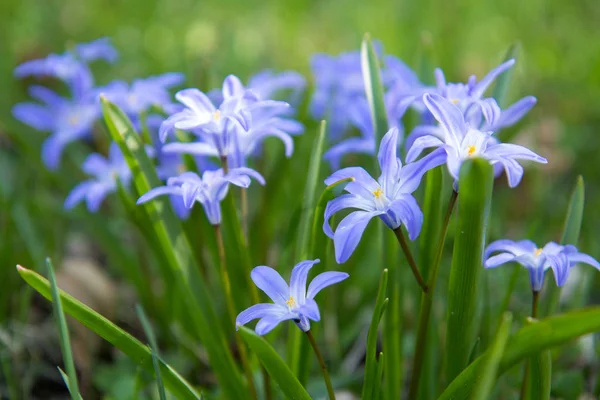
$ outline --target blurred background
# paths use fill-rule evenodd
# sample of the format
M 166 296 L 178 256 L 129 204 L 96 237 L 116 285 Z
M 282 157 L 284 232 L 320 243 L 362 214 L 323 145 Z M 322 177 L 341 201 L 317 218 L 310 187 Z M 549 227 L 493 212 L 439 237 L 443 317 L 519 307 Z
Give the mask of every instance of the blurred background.
M 0 2 L 0 205 L 0 348 L 3 354 L 18 354 L 31 342 L 43 348 L 46 332 L 32 327 L 31 322 L 43 324 L 49 308 L 43 301 L 19 292 L 24 287 L 14 270 L 14 264 L 36 265 L 47 255 L 77 257 L 103 261 L 104 253 L 94 248 L 94 244 L 72 233 L 91 229 L 84 210 L 67 214 L 62 209 L 62 201 L 82 175 L 68 162 L 56 173 L 47 172 L 40 161 L 40 145 L 45 136 L 16 121 L 11 114 L 12 105 L 27 98 L 26 88 L 32 80 L 15 80 L 12 70 L 23 61 L 63 52 L 68 45 L 109 36 L 120 53 L 120 61 L 113 66 L 100 62 L 92 66 L 98 86 L 117 78 L 128 80 L 171 71 L 186 73 L 186 86 L 207 90 L 217 86 L 227 74 L 234 73 L 244 80 L 264 68 L 298 70 L 310 80 L 309 58 L 316 52 L 336 53 L 358 49 L 364 32 L 381 41 L 387 54 L 397 55 L 417 71 L 425 82 L 433 82 L 433 67 L 442 66 L 449 81 L 464 82 L 473 73 L 479 78 L 501 62 L 511 45 L 519 43 L 520 49 L 508 97 L 509 103 L 528 94 L 538 97 L 538 104 L 511 134 L 516 142 L 530 145 L 537 152 L 550 160 L 547 166 L 530 168 L 523 184 L 514 190 L 499 190 L 494 196 L 490 240 L 505 237 L 517 240 L 528 237 L 539 243 L 559 239 L 567 203 L 577 175 L 583 175 L 586 185 L 586 204 L 580 248 L 598 259 L 600 252 L 593 241 L 600 232 L 600 155 L 600 1 L 520 0 L 395 1 L 297 0 L 287 2 L 272 0 L 126 0 L 7 0 Z M 129 326 L 116 305 L 131 295 L 126 288 L 119 288 L 119 277 L 106 277 L 94 268 L 86 269 L 75 263 L 68 279 L 63 276 L 63 282 L 98 308 L 135 333 L 137 326 Z M 57 362 L 26 362 L 31 369 L 22 384 L 39 387 L 32 397 L 48 398 L 52 385 L 62 387 L 54 366 Z M 122 367 L 111 363 L 109 368 L 95 370 L 94 381 L 86 384 L 108 391 Z M 297 143 L 300 153 L 308 151 L 317 128 L 315 122 L 307 122 L 307 133 Z M 44 360 L 45 354 L 29 347 L 27 356 Z M 83 339 L 81 346 L 98 346 L 93 338 Z M 99 220 L 119 230 L 119 221 Z M 99 286 L 89 289 L 82 281 L 97 281 Z M 497 185 L 507 186 L 503 178 Z

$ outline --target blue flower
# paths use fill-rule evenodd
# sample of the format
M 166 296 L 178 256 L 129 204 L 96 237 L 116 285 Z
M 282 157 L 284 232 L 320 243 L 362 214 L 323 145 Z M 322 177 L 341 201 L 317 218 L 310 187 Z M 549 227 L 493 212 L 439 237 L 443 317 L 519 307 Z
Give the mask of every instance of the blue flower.
M 171 143 L 164 146 L 164 152 L 186 153 L 201 156 L 216 156 L 228 159 L 231 167 L 245 167 L 247 158 L 257 153 L 263 140 L 271 136 L 281 139 L 284 143 L 288 158 L 293 150 L 293 141 L 290 135 L 303 133 L 303 126 L 299 122 L 285 117 L 291 108 L 284 102 L 262 99 L 251 90 L 245 88 L 237 77 L 231 75 L 225 80 L 221 96 L 212 93 L 212 99 L 196 89 L 185 89 L 192 91 L 195 97 L 193 101 L 186 100 L 188 108 L 193 103 L 197 110 L 191 118 L 187 109 L 168 118 L 161 127 L 161 140 L 166 139 L 166 134 L 174 128 L 192 131 L 198 137 L 199 141 L 187 143 Z M 176 96 L 182 102 L 180 91 Z M 213 105 L 221 102 L 218 109 Z
M 132 176 L 131 172 L 117 144 L 113 142 L 110 146 L 108 158 L 106 158 L 100 154 L 94 153 L 87 157 L 82 166 L 82 170 L 93 178 L 78 184 L 70 193 L 67 197 L 64 203 L 65 209 L 71 209 L 85 199 L 88 211 L 96 212 L 104 199 L 108 194 L 114 192 L 117 187 L 117 178 L 124 186 L 128 186 Z
M 182 83 L 184 79 L 183 75 L 179 73 L 167 73 L 156 76 L 152 76 L 147 78 L 134 80 L 130 85 L 123 81 L 115 81 L 104 87 L 96 90 L 98 93 L 102 93 L 106 98 L 121 108 L 128 116 L 137 118 L 143 112 L 148 111 L 152 106 L 162 109 L 172 106 L 172 98 L 169 89 Z
M 279 73 L 266 69 L 254 75 L 249 79 L 247 87 L 255 92 L 261 99 L 271 99 L 276 98 L 277 94 L 283 92 L 287 92 L 285 99 L 289 99 L 290 104 L 298 105 L 301 99 L 301 96 L 306 87 L 306 79 L 300 73 L 293 71 L 286 71 Z
M 41 86 L 30 86 L 29 93 L 33 98 L 38 100 L 43 104 L 27 102 L 15 105 L 12 111 L 15 118 L 37 130 L 51 133 L 42 146 L 42 158 L 47 167 L 53 170 L 58 167 L 64 147 L 71 142 L 88 136 L 100 113 L 99 103 L 91 96 L 84 96 L 73 99 L 68 99 L 60 96 L 53 91 Z
M 493 268 L 509 262 L 516 262 L 529 270 L 532 290 L 538 292 L 542 289 L 545 271 L 552 268 L 557 286 L 562 286 L 566 283 L 570 269 L 578 263 L 585 263 L 595 268 L 600 270 L 600 265 L 595 259 L 588 255 L 579 252 L 575 246 L 571 245 L 562 246 L 553 242 L 549 242 L 542 248 L 538 248 L 536 244 L 529 240 L 524 240 L 516 242 L 509 240 L 499 240 L 490 244 L 485 250 L 484 263 L 485 268 Z M 497 252 L 501 252 L 493 256 L 490 255 Z
M 195 202 L 199 202 L 203 207 L 209 221 L 213 225 L 217 225 L 221 223 L 221 211 L 220 204 L 227 194 L 230 183 L 241 187 L 248 187 L 252 178 L 256 179 L 259 183 L 264 184 L 264 180 L 262 176 L 255 171 L 249 168 L 238 168 L 230 170 L 226 175 L 221 168 L 214 171 L 205 171 L 201 177 L 193 172 L 186 172 L 178 176 L 167 179 L 167 185 L 152 189 L 138 199 L 137 204 L 141 204 L 153 199 L 158 196 L 165 195 L 174 195 L 182 197 L 185 208 L 191 209 Z
M 313 265 L 321 261 L 317 259 L 300 262 L 293 268 L 289 286 L 277 271 L 267 266 L 259 266 L 254 268 L 251 273 L 251 278 L 259 289 L 261 289 L 275 304 L 256 304 L 240 313 L 236 319 L 236 328 L 256 319 L 260 319 L 255 328 L 256 334 L 263 335 L 268 333 L 281 322 L 287 320 L 293 320 L 302 331 L 306 332 L 310 330 L 310 319 L 316 322 L 320 321 L 320 312 L 314 297 L 324 288 L 349 278 L 348 273 L 330 271 L 319 274 L 312 280 L 307 290 L 306 285 L 309 272 Z
M 497 139 L 492 136 L 492 132 L 483 132 L 472 127 L 467 123 L 461 109 L 438 94 L 425 94 L 422 99 L 429 110 L 440 124 L 442 131 L 441 135 L 430 132 L 424 134 L 416 139 L 408 151 L 406 158 L 407 162 L 413 161 L 421 154 L 424 149 L 435 147 L 444 149 L 447 155 L 446 162 L 450 173 L 457 183 L 462 161 L 472 157 L 479 157 L 487 159 L 491 164 L 501 166 L 507 174 L 509 186 L 514 187 L 518 185 L 523 175 L 523 167 L 515 160 L 529 160 L 541 163 L 547 163 L 547 160 L 528 149 L 519 145 L 499 143 Z
M 412 241 L 419 235 L 424 216 L 412 194 L 418 187 L 422 177 L 428 170 L 444 163 L 446 157 L 444 151 L 440 149 L 431 153 L 417 162 L 403 166 L 401 160 L 396 156 L 397 150 L 398 130 L 393 128 L 382 139 L 378 155 L 378 159 L 382 174 L 376 182 L 363 168 L 357 167 L 345 168 L 334 173 L 325 180 L 325 184 L 329 185 L 346 178 L 353 178 L 352 182 L 348 183 L 345 188 L 348 193 L 328 202 L 325 212 L 324 232 L 334 240 L 336 262 L 343 263 L 348 259 L 355 249 L 369 221 L 374 217 L 378 216 L 390 229 L 397 229 L 401 224 L 405 226 Z M 355 208 L 359 210 L 351 213 L 342 220 L 334 233 L 329 224 L 329 220 L 332 215 L 345 208 Z

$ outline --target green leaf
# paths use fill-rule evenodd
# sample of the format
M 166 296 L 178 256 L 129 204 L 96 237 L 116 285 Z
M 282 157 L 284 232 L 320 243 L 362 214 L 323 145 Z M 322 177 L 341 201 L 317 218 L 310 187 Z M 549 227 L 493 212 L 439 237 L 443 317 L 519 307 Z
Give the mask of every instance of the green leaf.
M 503 108 L 507 105 L 505 103 L 506 95 L 508 91 L 513 74 L 514 67 L 503 73 L 496 79 L 496 83 L 493 91 L 492 96 L 497 102 L 500 107 Z M 516 59 L 520 50 L 520 43 L 515 41 L 508 50 L 504 58 L 503 63 L 511 59 Z
M 498 377 L 514 366 L 537 353 L 556 347 L 585 334 L 600 331 L 600 307 L 589 308 L 547 318 L 536 323 L 524 327 L 511 337 L 506 345 L 504 354 L 498 368 Z M 465 369 L 446 389 L 438 400 L 457 400 L 468 399 L 474 387 L 482 377 L 484 359 L 489 355 L 489 350 Z
M 53 305 L 54 313 L 59 330 L 60 344 L 66 371 L 68 386 L 69 391 L 73 400 L 80 400 L 81 396 L 79 393 L 76 370 L 73 358 L 68 328 L 63 311 L 62 304 L 51 259 L 47 257 L 46 261 L 51 289 L 51 296 Z
M 175 287 L 171 288 L 175 295 L 180 296 L 184 306 L 180 313 L 181 324 L 193 333 L 197 334 L 205 347 L 212 367 L 226 396 L 230 398 L 243 398 L 246 394 L 246 385 L 228 347 L 208 288 L 199 273 L 199 269 L 189 243 L 182 229 L 181 224 L 171 209 L 168 198 L 163 196 L 146 203 L 144 206 L 170 271 L 174 278 Z M 139 137 L 126 115 L 117 107 L 102 97 L 102 107 L 105 120 L 112 138 L 119 146 L 132 172 L 134 185 L 138 193 L 146 193 L 152 188 L 162 185 Z
M 153 366 L 155 374 L 159 395 L 160 400 L 166 400 L 166 395 L 161 373 L 160 368 L 158 348 L 152 327 L 146 316 L 144 311 L 142 307 L 138 304 L 136 307 L 136 311 L 141 322 L 145 333 L 147 337 L 150 344 L 152 357 Z
M 379 389 L 381 380 L 377 380 L 378 374 L 378 370 L 383 367 L 383 359 L 376 360 L 376 348 L 378 336 L 379 324 L 388 302 L 388 298 L 386 298 L 388 275 L 388 270 L 384 269 L 381 275 L 378 293 L 377 294 L 375 306 L 372 316 L 372 318 L 368 333 L 367 341 L 364 380 L 361 399 L 366 400 L 379 398 Z
M 529 386 L 530 388 L 529 399 L 534 400 L 546 400 L 550 399 L 552 370 L 552 359 L 550 351 L 543 351 L 529 358 Z
M 389 302 L 384 322 L 383 340 L 382 344 L 387 356 L 385 359 L 384 398 L 393 399 L 399 399 L 402 392 L 403 377 L 402 364 L 402 297 L 405 293 L 401 290 L 401 286 L 403 269 L 406 265 L 400 262 L 398 255 L 398 244 L 397 239 L 390 229 L 381 223 L 376 232 L 378 234 L 373 239 L 374 247 L 380 250 L 383 257 L 382 264 L 390 266 L 389 277 L 388 290 Z
M 65 292 L 58 290 L 64 311 L 85 326 L 109 342 L 129 357 L 148 372 L 153 375 L 152 356 L 150 349 L 107 319 Z M 176 398 L 197 400 L 199 398 L 190 384 L 168 365 L 160 360 L 160 366 L 165 386 Z M 49 281 L 32 270 L 17 266 L 18 272 L 27 283 L 48 300 L 53 300 Z
M 578 176 L 576 184 L 572 192 L 565 219 L 563 231 L 560 243 L 564 245 L 568 244 L 577 245 L 579 238 L 581 226 L 583 218 L 585 191 L 584 181 L 582 176 Z M 559 308 L 561 288 L 556 285 L 554 280 L 548 275 L 546 284 L 547 290 L 545 306 L 541 315 L 548 316 L 557 312 Z
M 307 178 L 304 191 L 304 196 L 302 208 L 302 213 L 298 230 L 298 240 L 296 250 L 296 258 L 299 262 L 316 256 L 309 253 L 309 249 L 311 229 L 311 222 L 315 216 L 315 203 L 316 191 L 319 184 L 320 168 L 322 162 L 324 150 L 324 146 L 326 134 L 326 121 L 321 121 L 319 134 L 313 144 L 309 165 Z
M 498 367 L 502 358 L 509 335 L 512 324 L 512 313 L 504 313 L 497 334 L 488 351 L 481 362 L 482 366 L 481 378 L 476 384 L 470 398 L 472 400 L 485 400 L 490 399 L 497 375 Z
M 287 398 L 298 400 L 311 400 L 310 395 L 296 378 L 288 366 L 268 342 L 251 330 L 243 326 L 239 328 L 242 337 L 249 347 L 258 357 L 260 361 L 273 379 L 278 385 Z
M 365 87 L 366 95 L 370 108 L 375 136 L 375 141 L 378 145 L 388 129 L 388 125 L 387 114 L 384 102 L 384 90 L 381 79 L 381 66 L 373 45 L 369 34 L 365 34 L 361 47 L 361 61 L 362 73 Z
M 459 183 L 460 197 L 458 201 L 458 215 L 448 291 L 446 358 L 446 375 L 448 380 L 453 380 L 467 365 L 478 327 L 477 309 L 480 301 L 478 297 L 479 280 L 483 262 L 483 253 L 492 195 L 493 179 L 493 168 L 487 160 L 476 158 L 464 161 L 460 169 Z
M 326 121 L 321 121 L 319 134 L 314 140 L 305 187 L 302 209 L 298 231 L 298 239 L 295 254 L 296 258 L 295 262 L 299 262 L 304 260 L 317 258 L 317 254 L 309 253 L 309 249 L 314 241 L 314 236 L 311 237 L 311 227 L 310 222 L 317 217 L 318 207 L 315 211 L 315 199 L 317 187 L 319 183 L 320 166 L 322 162 L 326 132 Z M 299 376 L 301 382 L 305 384 L 305 379 L 309 374 L 310 363 L 308 361 L 310 351 L 303 351 L 308 347 L 301 345 L 301 330 L 293 330 L 290 334 L 288 342 L 287 353 L 287 359 L 291 369 L 295 375 Z M 322 262 L 326 262 L 323 258 Z

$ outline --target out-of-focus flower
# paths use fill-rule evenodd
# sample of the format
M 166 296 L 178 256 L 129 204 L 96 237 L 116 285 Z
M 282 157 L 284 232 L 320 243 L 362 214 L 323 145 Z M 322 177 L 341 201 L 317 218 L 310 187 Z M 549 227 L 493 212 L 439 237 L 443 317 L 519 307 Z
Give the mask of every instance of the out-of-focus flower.
M 485 250 L 484 263 L 485 268 L 493 268 L 511 262 L 516 262 L 528 269 L 530 276 L 530 280 L 533 291 L 539 292 L 542 288 L 544 280 L 544 275 L 547 270 L 552 268 L 557 286 L 563 286 L 567 281 L 570 269 L 578 263 L 584 263 L 592 266 L 600 271 L 600 263 L 590 256 L 579 252 L 575 246 L 571 245 L 562 246 L 554 242 L 549 242 L 542 248 L 538 248 L 536 244 L 529 240 L 524 240 L 516 242 L 509 240 L 499 240 L 490 244 Z M 492 256 L 491 253 L 501 252 Z
M 306 87 L 306 79 L 300 73 L 293 71 L 284 71 L 279 73 L 266 69 L 252 76 L 248 82 L 247 88 L 254 91 L 261 99 L 275 99 L 285 91 L 283 99 L 296 106 L 299 104 L 302 95 Z
M 513 187 L 517 186 L 523 175 L 523 167 L 515 160 L 529 160 L 545 164 L 547 160 L 528 149 L 522 146 L 511 144 L 500 143 L 492 136 L 492 132 L 483 132 L 469 126 L 460 108 L 440 95 L 434 94 L 425 94 L 422 99 L 429 110 L 440 124 L 443 131 L 441 135 L 432 132 L 424 134 L 416 139 L 408 151 L 406 158 L 407 162 L 413 161 L 421 154 L 424 149 L 435 147 L 444 149 L 447 155 L 446 162 L 450 173 L 457 183 L 460 167 L 465 159 L 476 157 L 487 159 L 493 165 L 499 164 L 503 168 L 507 175 L 509 186 Z M 494 116 L 490 116 L 490 120 L 494 120 Z
M 167 180 L 167 185 L 152 189 L 138 199 L 137 204 L 141 204 L 153 199 L 158 196 L 165 195 L 174 195 L 182 197 L 185 208 L 192 208 L 195 202 L 199 202 L 203 207 L 210 223 L 214 225 L 220 224 L 221 220 L 221 212 L 220 203 L 226 196 L 230 183 L 242 187 L 249 187 L 252 178 L 256 179 L 259 183 L 264 184 L 264 179 L 260 174 L 249 168 L 238 168 L 230 170 L 226 175 L 221 168 L 214 171 L 205 171 L 201 177 L 193 172 L 186 172 L 176 177 L 172 177 Z
M 130 170 L 117 144 L 113 142 L 110 146 L 109 153 L 107 158 L 97 153 L 92 154 L 87 157 L 82 166 L 82 170 L 93 178 L 76 185 L 64 202 L 65 209 L 71 209 L 84 200 L 89 211 L 96 212 L 104 199 L 107 195 L 115 191 L 117 187 L 117 178 L 125 186 L 129 185 L 132 175 Z
M 56 169 L 59 164 L 64 147 L 69 143 L 89 135 L 94 124 L 100 113 L 99 105 L 92 96 L 84 95 L 70 99 L 62 97 L 53 91 L 41 86 L 31 86 L 29 90 L 30 95 L 41 103 L 26 102 L 15 105 L 12 110 L 15 118 L 37 130 L 51 133 L 44 143 L 42 149 L 42 159 L 49 169 Z
M 320 314 L 318 306 L 314 298 L 321 290 L 329 286 L 342 281 L 350 277 L 347 273 L 331 271 L 321 273 L 312 280 L 307 289 L 307 282 L 308 274 L 313 265 L 319 262 L 319 259 L 300 262 L 293 268 L 289 286 L 277 271 L 267 266 L 259 266 L 254 268 L 251 273 L 251 278 L 259 289 L 261 289 L 275 304 L 262 303 L 254 305 L 240 313 L 236 319 L 236 328 L 256 319 L 260 319 L 255 328 L 256 334 L 265 335 L 273 329 L 281 322 L 292 319 L 298 327 L 304 332 L 310 331 L 310 319 L 316 322 L 320 321 Z
M 397 156 L 397 148 L 398 132 L 397 128 L 392 128 L 382 139 L 378 155 L 378 159 L 381 170 L 381 174 L 378 180 L 373 179 L 363 168 L 357 167 L 344 168 L 334 173 L 325 180 L 325 184 L 329 185 L 346 178 L 353 178 L 344 188 L 348 193 L 328 202 L 325 212 L 324 232 L 334 240 L 336 262 L 343 263 L 348 259 L 355 249 L 369 221 L 377 216 L 391 229 L 396 229 L 403 224 L 407 230 L 412 241 L 419 235 L 424 216 L 412 194 L 418 187 L 422 177 L 428 170 L 444 163 L 446 158 L 445 153 L 442 149 L 437 150 L 428 155 L 417 162 L 403 166 L 401 161 Z M 346 208 L 355 208 L 359 210 L 351 213 L 342 220 L 334 233 L 329 224 L 329 220 L 332 215 Z

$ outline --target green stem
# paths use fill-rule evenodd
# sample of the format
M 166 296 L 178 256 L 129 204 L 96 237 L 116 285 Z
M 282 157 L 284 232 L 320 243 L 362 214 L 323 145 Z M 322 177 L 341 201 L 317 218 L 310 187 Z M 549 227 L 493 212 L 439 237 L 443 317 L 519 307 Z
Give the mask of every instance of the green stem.
M 428 287 L 421 275 L 415 261 L 402 230 L 401 226 L 393 230 L 403 251 L 413 273 L 415 277 L 423 292 L 426 293 L 429 291 Z
M 235 325 L 236 314 L 233 299 L 231 292 L 231 287 L 229 275 L 227 270 L 225 254 L 225 250 L 223 242 L 223 237 L 220 226 L 220 225 L 214 225 L 214 227 L 219 257 L 220 271 L 226 303 L 229 315 L 229 319 Z M 257 399 L 257 394 L 253 379 L 251 367 L 248 358 L 246 348 L 241 338 L 240 334 L 237 331 L 235 335 L 236 344 L 238 348 L 241 362 L 247 379 L 250 392 L 250 397 L 253 399 Z
M 248 243 L 248 200 L 247 189 L 245 188 L 241 188 L 241 199 L 242 225 L 243 233 L 247 243 Z
M 325 363 L 318 346 L 315 339 L 310 330 L 305 332 L 308 338 L 318 360 L 323 374 L 324 379 L 327 389 L 330 400 L 335 400 L 335 395 L 331 381 Z
M 450 220 L 458 195 L 457 191 L 453 191 L 451 196 L 441 229 L 437 252 L 430 270 L 430 278 L 428 284 L 429 290 L 423 294 L 421 304 L 418 326 L 416 347 L 413 362 L 412 375 L 408 399 L 415 400 L 418 395 L 419 383 L 425 352 L 425 346 L 427 341 L 429 321 L 435 288 L 436 281 L 443 252 L 446 237 Z
M 530 363 L 528 358 L 525 363 L 525 367 L 523 379 L 521 388 L 520 397 L 523 400 L 528 398 L 530 375 L 530 367 L 529 365 Z M 531 318 L 536 318 L 537 316 L 539 297 L 539 291 L 532 291 L 532 305 Z

